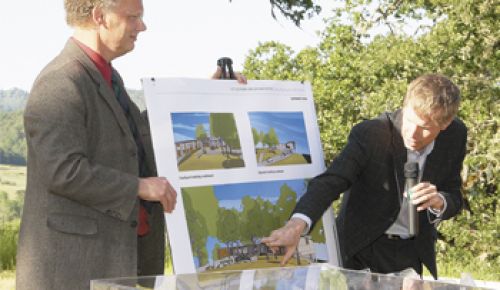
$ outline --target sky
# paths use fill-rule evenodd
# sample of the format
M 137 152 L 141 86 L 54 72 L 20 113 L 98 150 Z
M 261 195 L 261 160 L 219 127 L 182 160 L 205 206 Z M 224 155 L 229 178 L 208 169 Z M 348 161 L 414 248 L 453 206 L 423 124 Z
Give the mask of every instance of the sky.
M 281 112 L 277 113 L 271 112 L 250 112 L 249 116 L 252 128 L 256 128 L 257 132 L 262 132 L 266 134 L 269 132 L 270 128 L 274 128 L 281 144 L 291 141 L 295 141 L 295 152 L 301 154 L 310 154 L 306 131 L 305 128 L 304 118 L 302 112 Z
M 117 59 L 112 63 L 122 76 L 128 88 L 141 89 L 140 79 L 144 77 L 176 77 L 209 78 L 215 70 L 217 58 L 224 56 L 232 57 L 235 70 L 241 71 L 245 58 L 250 50 L 256 48 L 260 42 L 275 40 L 290 46 L 296 52 L 308 46 L 316 46 L 319 40 L 317 33 L 325 26 L 323 20 L 330 12 L 328 0 L 317 1 L 323 8 L 323 14 L 306 21 L 298 28 L 289 20 L 279 17 L 276 21 L 271 16 L 269 0 L 184 0 L 143 0 L 145 10 L 144 19 L 148 29 L 139 35 L 134 51 Z M 58 54 L 72 33 L 72 29 L 66 25 L 63 0 L 16 0 L 0 2 L 0 29 L 2 37 L 0 56 L 0 89 L 9 89 L 14 87 L 29 90 L 39 71 L 54 57 Z
M 295 152 L 301 154 L 310 154 L 306 131 L 302 112 L 282 112 L 278 113 L 268 112 L 250 112 L 249 115 L 251 126 L 261 132 L 268 133 L 270 128 L 274 128 L 280 142 L 283 143 L 290 141 L 295 141 Z M 190 140 L 196 139 L 196 128 L 199 124 L 203 125 L 206 132 L 210 135 L 209 113 L 173 113 L 172 120 L 175 142 Z
M 209 113 L 172 113 L 172 122 L 174 137 L 175 142 L 178 142 L 196 139 L 196 128 L 199 124 L 203 125 L 205 131 L 209 136 L 210 132 L 209 117 Z

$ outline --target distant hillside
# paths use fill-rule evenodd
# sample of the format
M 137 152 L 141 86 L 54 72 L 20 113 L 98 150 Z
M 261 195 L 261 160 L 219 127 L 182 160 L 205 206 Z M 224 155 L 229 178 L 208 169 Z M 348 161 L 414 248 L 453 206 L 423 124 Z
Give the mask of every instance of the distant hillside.
M 0 90 L 0 111 L 7 112 L 15 111 L 19 110 L 23 110 L 26 104 L 27 96 L 27 92 L 21 89 L 14 88 L 7 90 Z
M 26 144 L 23 123 L 23 113 L 21 109 L 16 111 L 0 111 L 0 164 L 22 165 L 26 165 Z
M 129 95 L 132 100 L 139 108 L 142 111 L 146 109 L 144 94 L 142 88 L 141 90 L 127 89 L 127 91 Z
M 26 144 L 23 125 L 23 111 L 25 107 L 28 96 L 28 92 L 20 89 L 14 88 L 15 89 L 4 90 L 0 90 L 0 164 L 22 165 L 26 165 Z M 133 102 L 135 102 L 141 111 L 145 109 L 145 103 L 142 90 L 135 90 L 127 89 L 128 92 Z
M 9 112 L 21 110 L 24 110 L 28 96 L 28 92 L 24 90 L 16 88 L 5 90 L 0 90 L 0 112 Z M 133 102 L 138 106 L 141 111 L 145 109 L 145 102 L 143 94 L 143 90 L 126 89 Z

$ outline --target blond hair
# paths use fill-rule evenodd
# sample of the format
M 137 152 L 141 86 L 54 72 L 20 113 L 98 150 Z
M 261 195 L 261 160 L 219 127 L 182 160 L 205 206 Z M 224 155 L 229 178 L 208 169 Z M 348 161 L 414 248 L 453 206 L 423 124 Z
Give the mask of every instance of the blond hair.
M 404 101 L 404 107 L 410 107 L 418 114 L 429 118 L 441 126 L 447 125 L 455 116 L 457 114 L 460 102 L 460 92 L 458 87 L 445 76 L 437 74 L 427 74 L 419 77 L 412 81 L 409 86 Z
M 101 7 L 104 9 L 109 9 L 114 8 L 119 0 L 64 0 L 64 6 L 66 13 L 66 21 L 69 26 L 74 27 L 86 27 L 90 25 L 92 18 L 92 12 L 95 7 Z

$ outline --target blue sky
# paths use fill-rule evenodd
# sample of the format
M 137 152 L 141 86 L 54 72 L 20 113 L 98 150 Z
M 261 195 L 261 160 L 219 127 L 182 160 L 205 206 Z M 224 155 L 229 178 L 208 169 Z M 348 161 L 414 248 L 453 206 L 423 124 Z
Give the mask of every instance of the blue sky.
M 278 136 L 280 143 L 284 143 L 288 141 L 296 141 L 296 152 L 302 154 L 310 154 L 306 131 L 302 112 L 251 112 L 249 114 L 251 126 L 259 131 L 267 133 L 272 126 L 274 128 Z
M 196 139 L 195 131 L 197 124 L 202 124 L 204 127 L 208 135 L 210 135 L 209 117 L 209 113 L 198 112 L 200 113 L 171 113 L 174 136 L 174 141 L 176 142 L 188 140 L 192 140 Z
M 305 191 L 304 184 L 304 179 L 298 179 L 294 180 L 284 180 L 264 182 L 245 183 L 220 185 L 214 186 L 215 197 L 219 200 L 219 206 L 229 209 L 233 208 L 238 210 L 242 210 L 241 205 L 241 199 L 245 196 L 250 196 L 255 199 L 258 195 L 263 199 L 268 200 L 274 203 L 279 198 L 280 192 L 280 187 L 284 185 L 285 183 L 296 192 L 299 198 Z

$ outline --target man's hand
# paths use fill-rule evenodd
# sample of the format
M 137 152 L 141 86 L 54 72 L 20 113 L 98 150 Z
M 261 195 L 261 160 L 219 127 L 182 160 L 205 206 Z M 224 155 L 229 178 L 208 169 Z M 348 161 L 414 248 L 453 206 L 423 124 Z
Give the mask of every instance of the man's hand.
M 294 253 L 299 243 L 300 237 L 306 227 L 306 222 L 298 218 L 293 218 L 288 221 L 286 225 L 278 229 L 273 231 L 269 237 L 265 237 L 261 240 L 274 252 L 281 246 L 285 247 L 285 254 L 281 262 L 281 266 L 285 266 L 288 261 Z
M 138 195 L 141 199 L 149 201 L 159 201 L 162 205 L 165 212 L 170 213 L 174 210 L 176 203 L 177 194 L 175 190 L 168 181 L 165 177 L 151 177 L 147 178 L 139 178 L 139 190 Z
M 420 211 L 424 210 L 430 207 L 431 208 L 436 211 L 440 211 L 443 209 L 444 203 L 443 199 L 437 190 L 436 186 L 428 182 L 422 182 L 412 187 L 412 194 L 411 198 L 414 205 L 418 205 L 416 210 Z
M 234 74 L 238 83 L 243 84 L 247 84 L 247 80 L 245 76 L 242 74 L 238 72 L 235 72 Z M 211 79 L 220 79 L 220 78 L 222 74 L 222 68 L 219 66 L 217 66 L 217 69 L 212 76 Z

